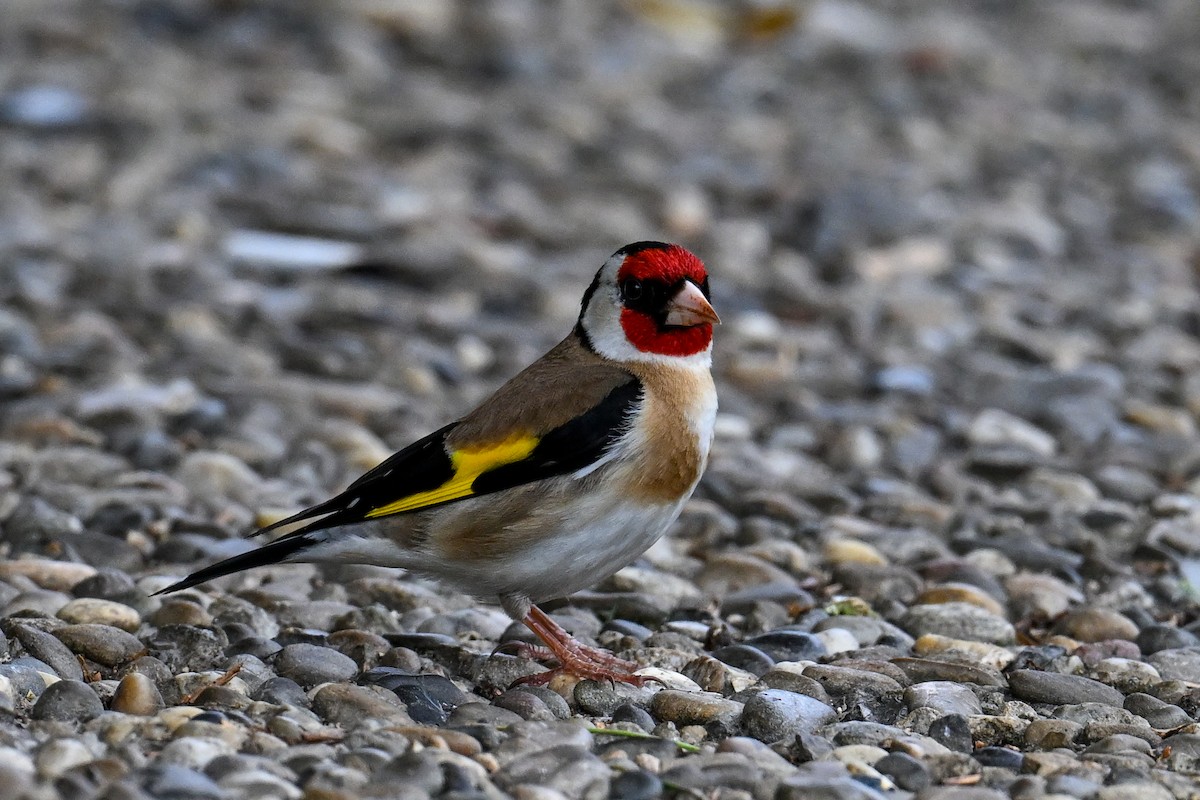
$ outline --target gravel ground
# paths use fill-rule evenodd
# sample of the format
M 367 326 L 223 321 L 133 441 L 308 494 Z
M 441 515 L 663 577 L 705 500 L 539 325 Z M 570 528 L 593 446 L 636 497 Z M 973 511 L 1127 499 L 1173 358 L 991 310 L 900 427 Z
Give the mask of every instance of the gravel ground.
M 0 796 L 39 798 L 619 798 L 1020 800 L 1200 798 L 1200 245 L 1200 5 L 1193 0 L 1004 3 L 985 0 L 599 3 L 233 0 L 9 0 L 0 27 L 0 637 Z M 711 468 L 675 530 L 633 566 L 551 610 L 574 633 L 656 668 L 663 684 L 640 689 L 589 682 L 508 689 L 539 666 L 492 649 L 526 635 L 496 608 L 383 568 L 270 567 L 161 599 L 147 595 L 197 565 L 243 550 L 248 527 L 335 491 L 391 451 L 462 413 L 566 332 L 593 271 L 619 245 L 646 237 L 680 241 L 707 260 L 721 316 L 715 363 L 722 408 Z

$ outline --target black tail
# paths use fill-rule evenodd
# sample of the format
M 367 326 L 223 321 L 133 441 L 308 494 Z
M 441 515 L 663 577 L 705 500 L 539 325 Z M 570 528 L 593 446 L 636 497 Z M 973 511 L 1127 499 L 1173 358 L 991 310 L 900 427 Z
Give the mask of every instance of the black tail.
M 161 595 L 189 588 L 219 577 L 252 568 L 282 562 L 290 556 L 316 543 L 302 531 L 274 541 L 259 548 L 224 560 L 192 573 L 182 580 L 153 594 Z

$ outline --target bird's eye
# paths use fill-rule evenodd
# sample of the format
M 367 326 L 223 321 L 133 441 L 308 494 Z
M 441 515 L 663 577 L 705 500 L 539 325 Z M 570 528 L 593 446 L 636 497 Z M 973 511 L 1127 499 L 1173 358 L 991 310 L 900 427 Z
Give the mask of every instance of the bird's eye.
M 621 296 L 624 301 L 635 301 L 639 299 L 643 296 L 643 286 L 641 282 L 634 278 L 627 278 L 621 282 L 620 287 Z

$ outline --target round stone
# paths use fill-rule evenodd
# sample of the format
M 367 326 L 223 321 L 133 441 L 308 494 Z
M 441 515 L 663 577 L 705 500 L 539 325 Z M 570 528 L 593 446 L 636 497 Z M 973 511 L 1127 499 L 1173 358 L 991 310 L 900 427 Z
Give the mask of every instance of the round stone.
M 146 652 L 146 647 L 135 637 L 126 631 L 104 624 L 88 623 L 69 625 L 56 629 L 54 633 L 71 651 L 102 665 L 109 666 L 117 666 L 128 663 Z
M 111 710 L 139 716 L 153 716 L 164 707 L 163 699 L 155 683 L 147 676 L 139 672 L 130 672 L 121 679 L 110 703 Z
M 351 658 L 333 649 L 310 644 L 299 643 L 286 646 L 276 657 L 275 667 L 278 674 L 291 679 L 303 687 L 310 688 L 322 683 L 352 680 L 358 673 L 358 666 Z
M 74 599 L 58 611 L 58 617 L 69 623 L 78 624 L 95 623 L 114 627 L 132 633 L 137 631 L 141 624 L 141 618 L 136 610 L 124 604 L 109 600 L 88 597 Z
M 85 722 L 99 716 L 104 710 L 101 700 L 88 684 L 74 680 L 60 680 L 46 689 L 32 709 L 32 718 L 42 720 L 52 720 L 66 722 Z
M 980 699 L 966 686 L 948 681 L 928 681 L 908 687 L 904 693 L 905 704 L 910 708 L 930 708 L 943 715 L 956 714 L 965 717 L 982 714 Z
M 67 646 L 55 636 L 31 625 L 18 624 L 9 629 L 12 634 L 27 652 L 54 670 L 58 676 L 65 679 L 82 680 L 84 676 L 79 661 Z
M 1121 707 L 1125 698 L 1120 691 L 1097 681 L 1081 676 L 1054 673 L 1035 670 L 1022 669 L 1011 671 L 1008 676 L 1011 689 L 1016 698 L 1030 702 L 1048 703 L 1060 705 L 1068 704 L 1097 703 Z
M 663 690 L 655 694 L 650 704 L 650 713 L 655 719 L 672 722 L 680 726 L 696 724 L 703 725 L 720 720 L 732 721 L 744 710 L 742 704 L 713 693 L 676 690 Z
M 1015 629 L 1004 617 L 989 612 L 975 604 L 960 602 L 948 602 L 939 604 L 913 606 L 907 611 L 899 624 L 907 632 L 916 638 L 928 634 L 935 634 L 947 637 L 1004 645 L 1012 644 L 1015 640 Z
M 809 696 L 783 690 L 769 689 L 755 695 L 748 700 L 740 718 L 740 725 L 747 735 L 767 743 L 776 742 L 800 733 L 810 733 L 836 717 L 836 711 L 829 705 Z
M 1101 608 L 1083 608 L 1067 614 L 1055 624 L 1053 631 L 1082 642 L 1098 642 L 1116 639 L 1134 641 L 1138 635 L 1138 627 L 1127 617 L 1115 611 Z

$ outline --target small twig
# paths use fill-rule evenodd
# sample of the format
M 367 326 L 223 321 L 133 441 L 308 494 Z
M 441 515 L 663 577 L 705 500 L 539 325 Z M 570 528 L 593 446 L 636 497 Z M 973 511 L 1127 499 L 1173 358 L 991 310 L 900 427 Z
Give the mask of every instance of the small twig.
M 75 654 L 83 673 L 84 682 L 93 683 L 102 679 L 102 674 L 98 671 L 91 670 L 86 659 L 82 655 Z
M 676 739 L 668 739 L 639 731 L 630 731 L 622 729 L 615 729 L 595 727 L 588 727 L 587 731 L 595 735 L 607 735 L 642 740 L 670 741 L 685 752 L 694 753 L 701 752 L 701 747 Z
M 229 683 L 241 670 L 242 665 L 240 662 L 235 664 L 211 683 L 200 687 L 182 698 L 182 705 L 190 705 L 208 688 L 212 686 L 223 686 Z
M 978 784 L 982 778 L 982 774 L 969 774 L 967 775 L 947 777 L 942 781 L 944 785 L 961 786 L 970 786 Z

